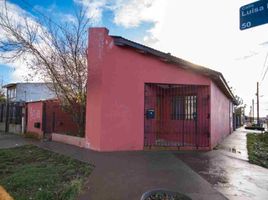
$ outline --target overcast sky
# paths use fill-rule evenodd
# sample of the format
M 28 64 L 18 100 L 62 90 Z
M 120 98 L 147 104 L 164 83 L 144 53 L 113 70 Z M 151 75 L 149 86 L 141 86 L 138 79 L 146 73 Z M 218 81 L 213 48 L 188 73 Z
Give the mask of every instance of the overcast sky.
M 268 75 L 262 80 L 264 71 L 268 64 L 268 59 L 265 66 L 265 58 L 268 52 L 268 24 L 241 31 L 239 28 L 239 8 L 244 5 L 255 1 L 247 0 L 140 0 L 46 0 L 42 1 L 34 0 L 23 0 L 34 6 L 34 8 L 44 13 L 48 16 L 63 16 L 57 19 L 67 19 L 70 15 L 74 5 L 78 4 L 84 6 L 88 12 L 88 17 L 91 18 L 93 26 L 106 26 L 112 35 L 119 35 L 174 55 L 200 65 L 222 72 L 229 84 L 234 90 L 235 94 L 242 97 L 249 108 L 252 98 L 256 98 L 256 82 L 261 81 L 260 92 L 261 96 L 260 100 L 261 116 L 268 115 Z M 14 82 L 22 81 L 27 74 L 27 70 L 23 62 L 19 62 L 7 65 L 0 61 L 0 78 L 5 82 L 16 81 Z M 17 0 L 13 0 L 9 3 L 19 10 L 14 8 L 14 12 L 21 12 L 22 9 L 28 12 L 32 12 L 31 8 L 21 1 Z

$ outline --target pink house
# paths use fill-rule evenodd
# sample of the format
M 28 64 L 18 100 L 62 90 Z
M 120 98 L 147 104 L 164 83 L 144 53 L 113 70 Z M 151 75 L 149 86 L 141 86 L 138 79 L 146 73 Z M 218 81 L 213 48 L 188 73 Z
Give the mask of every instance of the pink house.
M 86 147 L 94 150 L 101 151 L 142 150 L 147 148 L 168 147 L 176 149 L 211 149 L 216 145 L 233 130 L 232 118 L 233 112 L 234 97 L 221 73 L 189 62 L 165 53 L 117 36 L 109 36 L 107 28 L 90 28 L 89 33 L 88 60 L 88 72 L 86 128 Z

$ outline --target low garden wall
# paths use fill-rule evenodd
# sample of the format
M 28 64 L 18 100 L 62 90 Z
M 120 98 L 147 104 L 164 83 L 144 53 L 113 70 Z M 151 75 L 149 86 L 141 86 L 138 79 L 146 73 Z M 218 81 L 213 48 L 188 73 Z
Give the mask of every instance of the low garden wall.
M 60 142 L 76 146 L 83 148 L 85 148 L 85 138 L 83 137 L 79 137 L 67 135 L 62 134 L 52 133 L 52 141 Z

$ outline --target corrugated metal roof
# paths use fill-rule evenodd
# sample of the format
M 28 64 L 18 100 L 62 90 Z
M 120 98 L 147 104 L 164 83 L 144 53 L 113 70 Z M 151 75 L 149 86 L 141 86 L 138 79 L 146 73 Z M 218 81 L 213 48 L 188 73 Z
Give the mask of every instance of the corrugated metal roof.
M 114 40 L 114 44 L 118 46 L 121 46 L 133 48 L 137 50 L 142 53 L 147 54 L 154 56 L 155 56 L 166 62 L 177 65 L 183 69 L 192 71 L 210 78 L 221 90 L 225 95 L 233 101 L 233 103 L 237 104 L 237 103 L 234 96 L 227 83 L 223 75 L 219 72 L 199 65 L 194 64 L 190 62 L 177 57 L 173 56 L 169 53 L 165 53 L 149 47 L 132 41 L 119 36 L 111 36 Z
M 15 86 L 19 84 L 34 84 L 32 85 L 36 84 L 34 85 L 41 84 L 52 84 L 49 82 L 13 82 L 15 83 L 10 83 L 2 86 L 2 88 L 7 88 Z
M 17 85 L 17 83 L 8 83 L 10 84 L 3 85 L 2 88 L 9 88 Z

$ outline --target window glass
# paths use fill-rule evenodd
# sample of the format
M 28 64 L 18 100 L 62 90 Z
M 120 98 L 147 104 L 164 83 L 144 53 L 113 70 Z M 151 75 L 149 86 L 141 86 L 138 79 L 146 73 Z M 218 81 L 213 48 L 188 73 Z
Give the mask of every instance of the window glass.
M 193 95 L 194 96 L 176 96 L 172 97 L 172 119 L 175 120 L 181 120 L 185 119 L 188 120 L 192 120 L 196 118 L 197 108 L 197 97 Z
M 174 96 L 172 99 L 172 118 L 173 120 L 177 120 L 184 119 L 184 97 L 182 96 Z

